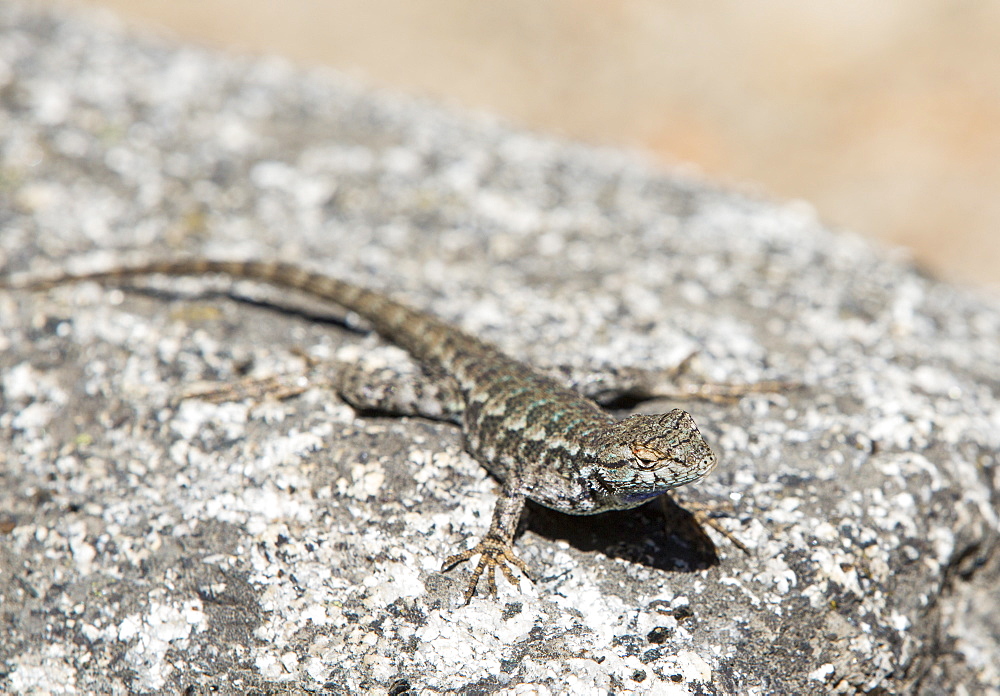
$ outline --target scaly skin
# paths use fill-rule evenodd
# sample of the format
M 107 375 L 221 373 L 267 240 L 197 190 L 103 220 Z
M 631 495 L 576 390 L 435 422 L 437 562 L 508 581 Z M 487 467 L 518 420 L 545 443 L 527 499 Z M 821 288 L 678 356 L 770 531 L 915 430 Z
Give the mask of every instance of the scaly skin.
M 634 415 L 618 422 L 598 405 L 483 342 L 425 312 L 415 310 L 380 293 L 283 263 L 183 259 L 160 261 L 80 275 L 67 274 L 21 284 L 21 288 L 42 289 L 70 282 L 88 280 L 109 283 L 146 275 L 195 276 L 222 274 L 290 289 L 337 304 L 364 317 L 382 337 L 406 350 L 432 373 L 452 382 L 448 387 L 458 395 L 458 405 L 451 408 L 463 428 L 467 451 L 500 480 L 503 486 L 486 535 L 475 547 L 446 558 L 445 569 L 478 555 L 480 559 L 465 593 L 466 604 L 472 599 L 481 576 L 486 573 L 488 594 L 496 595 L 495 571 L 498 567 L 513 584 L 517 584 L 512 565 L 527 574 L 526 565 L 513 553 L 513 538 L 526 498 L 565 513 L 584 515 L 635 507 L 669 490 L 698 480 L 713 470 L 717 461 L 688 413 L 679 409 L 660 415 Z

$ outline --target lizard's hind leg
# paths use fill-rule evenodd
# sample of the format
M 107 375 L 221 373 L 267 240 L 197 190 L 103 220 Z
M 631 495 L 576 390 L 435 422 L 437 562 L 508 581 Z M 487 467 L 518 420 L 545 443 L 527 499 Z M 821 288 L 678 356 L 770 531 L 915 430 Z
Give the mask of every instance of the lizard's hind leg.
M 358 361 L 334 360 L 320 360 L 299 352 L 306 362 L 307 370 L 301 373 L 247 378 L 234 382 L 203 383 L 185 391 L 181 398 L 197 398 L 216 403 L 249 400 L 255 402 L 286 399 L 297 396 L 312 387 L 330 388 L 357 411 L 397 416 L 414 416 L 459 423 L 464 404 L 456 383 L 446 374 L 425 368 L 409 360 L 395 361 L 391 365 L 362 358 Z

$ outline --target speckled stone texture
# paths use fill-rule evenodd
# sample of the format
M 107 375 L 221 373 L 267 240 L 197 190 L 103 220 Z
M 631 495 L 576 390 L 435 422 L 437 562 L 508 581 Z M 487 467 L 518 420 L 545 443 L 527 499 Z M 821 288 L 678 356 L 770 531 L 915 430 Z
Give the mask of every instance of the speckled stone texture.
M 500 586 L 501 601 L 461 602 L 467 567 L 442 575 L 439 564 L 464 538 L 485 532 L 497 485 L 462 448 L 460 432 L 445 423 L 358 415 L 331 391 L 323 373 L 332 358 L 406 366 L 406 355 L 359 331 L 352 317 L 249 284 L 192 279 L 157 282 L 137 293 L 83 283 L 42 293 L 0 291 L 0 691 L 15 693 L 654 693 L 659 694 L 1000 693 L 997 488 L 1000 481 L 1000 304 L 924 277 L 895 254 L 823 229 L 806 205 L 749 200 L 682 175 L 661 172 L 633 155 L 558 142 L 265 59 L 239 59 L 129 34 L 100 16 L 7 1 L 0 5 L 0 269 L 6 273 L 88 268 L 182 252 L 229 258 L 281 258 L 392 293 L 541 366 L 667 368 L 697 349 L 696 375 L 713 382 L 792 378 L 805 388 L 725 404 L 686 403 L 722 461 L 709 479 L 682 491 L 690 501 L 731 503 L 722 523 L 751 549 L 747 556 L 718 538 L 719 564 L 700 569 L 651 508 L 593 518 L 562 517 L 536 510 L 517 546 L 535 582 Z M 313 384 L 291 399 L 216 404 L 183 395 L 204 382 L 235 382 L 250 376 Z M 678 404 L 659 401 L 640 408 L 662 412 Z

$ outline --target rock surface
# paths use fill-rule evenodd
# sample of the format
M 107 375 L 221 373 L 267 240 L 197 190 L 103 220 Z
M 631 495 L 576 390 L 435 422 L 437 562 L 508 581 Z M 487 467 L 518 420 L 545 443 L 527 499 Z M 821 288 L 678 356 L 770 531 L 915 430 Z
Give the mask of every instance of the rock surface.
M 696 349 L 698 377 L 712 381 L 796 380 L 805 388 L 726 404 L 686 403 L 721 458 L 717 472 L 682 494 L 686 500 L 729 502 L 734 512 L 719 519 L 751 552 L 718 539 L 719 564 L 699 569 L 651 508 L 595 518 L 557 518 L 538 510 L 517 545 L 535 580 L 515 588 L 501 580 L 501 600 L 460 603 L 468 567 L 441 574 L 440 560 L 486 528 L 497 486 L 464 451 L 457 428 L 424 420 L 364 417 L 344 405 L 299 355 L 406 362 L 406 356 L 355 330 L 351 318 L 256 286 L 205 279 L 162 281 L 136 292 L 80 283 L 43 293 L 0 291 L 0 614 L 0 690 L 13 693 L 699 693 L 1000 693 L 997 488 L 1000 483 L 1000 305 L 924 277 L 897 255 L 822 228 L 806 205 L 751 200 L 675 173 L 659 172 L 634 155 L 558 142 L 266 59 L 240 59 L 129 34 L 104 18 L 9 1 L 0 5 L 0 266 L 4 273 L 111 265 L 131 258 L 184 252 L 223 257 L 282 258 L 392 292 L 538 365 L 670 367 Z M 275 376 L 312 385 L 292 399 L 216 403 L 184 397 L 194 384 Z M 638 408 L 658 412 L 676 404 L 654 401 Z

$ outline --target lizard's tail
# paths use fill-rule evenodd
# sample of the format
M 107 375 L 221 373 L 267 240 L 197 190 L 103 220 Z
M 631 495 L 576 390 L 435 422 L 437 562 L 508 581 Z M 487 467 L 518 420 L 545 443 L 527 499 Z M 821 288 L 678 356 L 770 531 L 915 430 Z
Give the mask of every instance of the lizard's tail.
M 419 360 L 440 361 L 448 357 L 444 354 L 455 350 L 478 352 L 486 348 L 477 339 L 457 331 L 432 315 L 412 308 L 381 293 L 287 263 L 264 261 L 234 261 L 182 258 L 156 261 L 85 273 L 63 273 L 43 278 L 29 278 L 22 282 L 12 283 L 9 278 L 0 277 L 0 287 L 34 290 L 42 290 L 73 282 L 90 281 L 112 284 L 129 279 L 160 274 L 170 276 L 201 276 L 215 274 L 265 283 L 336 304 L 361 316 L 369 322 L 377 333 L 411 353 Z

